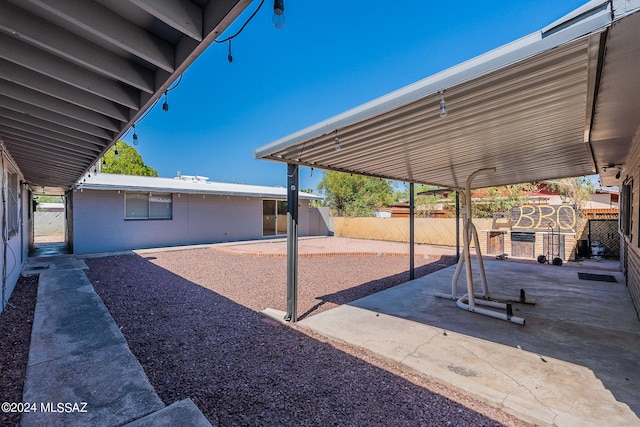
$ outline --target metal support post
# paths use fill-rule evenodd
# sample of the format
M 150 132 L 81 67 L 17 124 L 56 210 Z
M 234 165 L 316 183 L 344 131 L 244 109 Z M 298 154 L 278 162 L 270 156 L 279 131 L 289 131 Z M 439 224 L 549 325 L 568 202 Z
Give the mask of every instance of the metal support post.
M 292 164 L 288 164 L 287 174 L 288 178 L 287 183 L 287 312 L 284 320 L 294 323 L 297 321 L 298 273 L 298 186 L 299 177 L 298 165 Z
M 460 209 L 459 196 L 459 192 L 460 191 L 456 190 L 455 195 L 455 203 L 456 225 L 456 262 L 459 262 L 460 258 Z
M 410 220 L 409 228 L 410 234 L 409 238 L 410 250 L 410 280 L 415 279 L 415 204 L 414 187 L 414 183 L 410 183 L 409 188 L 410 195 L 409 198 L 410 203 L 409 222 Z

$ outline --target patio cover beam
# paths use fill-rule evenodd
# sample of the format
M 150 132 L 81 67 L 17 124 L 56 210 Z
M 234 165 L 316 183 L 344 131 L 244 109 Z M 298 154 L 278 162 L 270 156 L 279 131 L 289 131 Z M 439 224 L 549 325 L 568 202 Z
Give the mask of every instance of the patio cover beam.
M 633 50 L 640 40 L 639 19 L 640 1 L 593 0 L 540 31 L 268 144 L 255 150 L 256 158 L 403 181 L 436 185 L 453 189 L 463 187 L 465 179 L 476 169 L 495 166 L 498 172 L 474 180 L 474 188 L 594 174 L 602 166 L 623 156 L 638 125 L 637 120 L 615 124 L 624 138 L 616 140 L 617 153 L 602 139 L 594 151 L 594 135 L 604 135 L 597 128 L 606 128 L 619 116 L 607 111 L 636 111 L 640 104 L 629 92 L 640 95 L 640 85 L 628 78 L 623 82 L 602 82 L 600 76 L 615 75 L 617 69 L 633 69 L 640 64 Z M 439 93 L 443 88 L 449 114 L 443 118 L 438 115 Z M 336 129 L 340 134 L 342 150 L 333 151 L 331 141 Z M 603 113 L 606 121 L 597 119 Z M 608 92 L 607 102 L 602 96 Z
M 202 52 L 213 43 L 244 10 L 252 0 L 120 0 L 116 1 L 36 0 L 9 0 L 0 2 L 0 140 L 9 152 L 16 151 L 15 161 L 26 182 L 33 188 L 52 190 L 61 195 L 92 170 L 99 158 L 129 130 L 180 77 Z M 49 169 L 49 158 L 43 154 L 47 147 L 56 148 L 55 153 L 71 153 L 54 158 L 56 163 L 69 162 L 69 168 Z M 33 149 L 28 151 L 19 137 L 24 138 Z

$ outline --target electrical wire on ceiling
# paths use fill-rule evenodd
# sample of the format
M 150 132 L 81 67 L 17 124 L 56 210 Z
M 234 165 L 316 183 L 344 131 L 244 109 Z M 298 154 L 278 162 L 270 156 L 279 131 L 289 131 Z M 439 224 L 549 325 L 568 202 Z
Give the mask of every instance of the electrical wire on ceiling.
M 228 42 L 228 54 L 227 58 L 230 63 L 234 60 L 233 59 L 231 48 L 231 41 L 239 35 L 246 27 L 249 23 L 256 15 L 263 5 L 265 0 L 261 0 L 260 4 L 243 24 L 237 32 L 223 39 L 219 40 L 214 40 L 214 42 L 219 44 Z
M 221 40 L 214 40 L 215 43 L 222 43 L 229 42 L 228 51 L 228 61 L 232 62 L 233 58 L 231 48 L 231 41 L 242 33 L 242 32 L 251 21 L 257 14 L 263 5 L 265 0 L 261 0 L 261 2 L 239 29 L 237 32 Z M 126 138 L 133 128 L 135 136 L 135 126 L 147 117 L 148 114 L 152 111 L 159 101 L 158 97 L 154 102 L 140 118 L 122 135 L 122 139 Z M 169 92 L 177 88 L 180 84 L 184 75 L 182 73 L 174 84 L 165 90 L 164 95 L 164 103 L 162 104 L 162 108 L 165 112 L 169 110 L 167 99 L 168 92 Z
M 160 98 L 157 98 L 154 102 L 146 111 L 141 117 L 137 119 L 127 131 L 122 135 L 122 139 L 126 138 L 133 128 L 136 141 L 137 139 L 137 134 L 135 134 L 135 126 L 145 119 L 159 102 Z M 164 92 L 165 97 L 165 101 L 163 104 L 163 110 L 168 111 L 167 97 L 167 93 L 177 88 L 180 84 L 183 78 L 183 74 L 181 74 L 177 80 L 169 87 Z

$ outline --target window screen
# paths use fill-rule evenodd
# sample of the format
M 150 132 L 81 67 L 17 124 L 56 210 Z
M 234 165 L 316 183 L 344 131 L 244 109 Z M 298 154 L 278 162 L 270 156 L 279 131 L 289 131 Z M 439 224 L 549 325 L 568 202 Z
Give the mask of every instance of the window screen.
M 157 219 L 172 219 L 172 199 L 171 195 L 151 195 L 149 198 L 149 217 Z
M 125 193 L 125 219 L 172 219 L 172 196 L 168 194 L 130 193 Z

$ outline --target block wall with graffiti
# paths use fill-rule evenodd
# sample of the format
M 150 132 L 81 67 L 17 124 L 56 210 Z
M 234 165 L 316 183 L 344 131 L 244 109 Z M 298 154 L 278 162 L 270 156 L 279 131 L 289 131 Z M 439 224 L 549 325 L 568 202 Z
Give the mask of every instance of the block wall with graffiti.
M 583 233 L 586 223 L 569 205 L 558 206 L 521 206 L 508 213 L 498 214 L 493 218 L 478 218 L 473 220 L 478 231 L 480 248 L 483 254 L 494 255 L 506 254 L 511 257 L 535 259 L 541 254 L 553 258 L 558 256 L 565 261 L 575 259 L 576 248 L 579 238 Z M 409 218 L 350 218 L 334 217 L 335 236 L 404 242 L 409 242 Z M 421 244 L 456 246 L 456 224 L 454 218 L 415 218 L 415 242 Z

